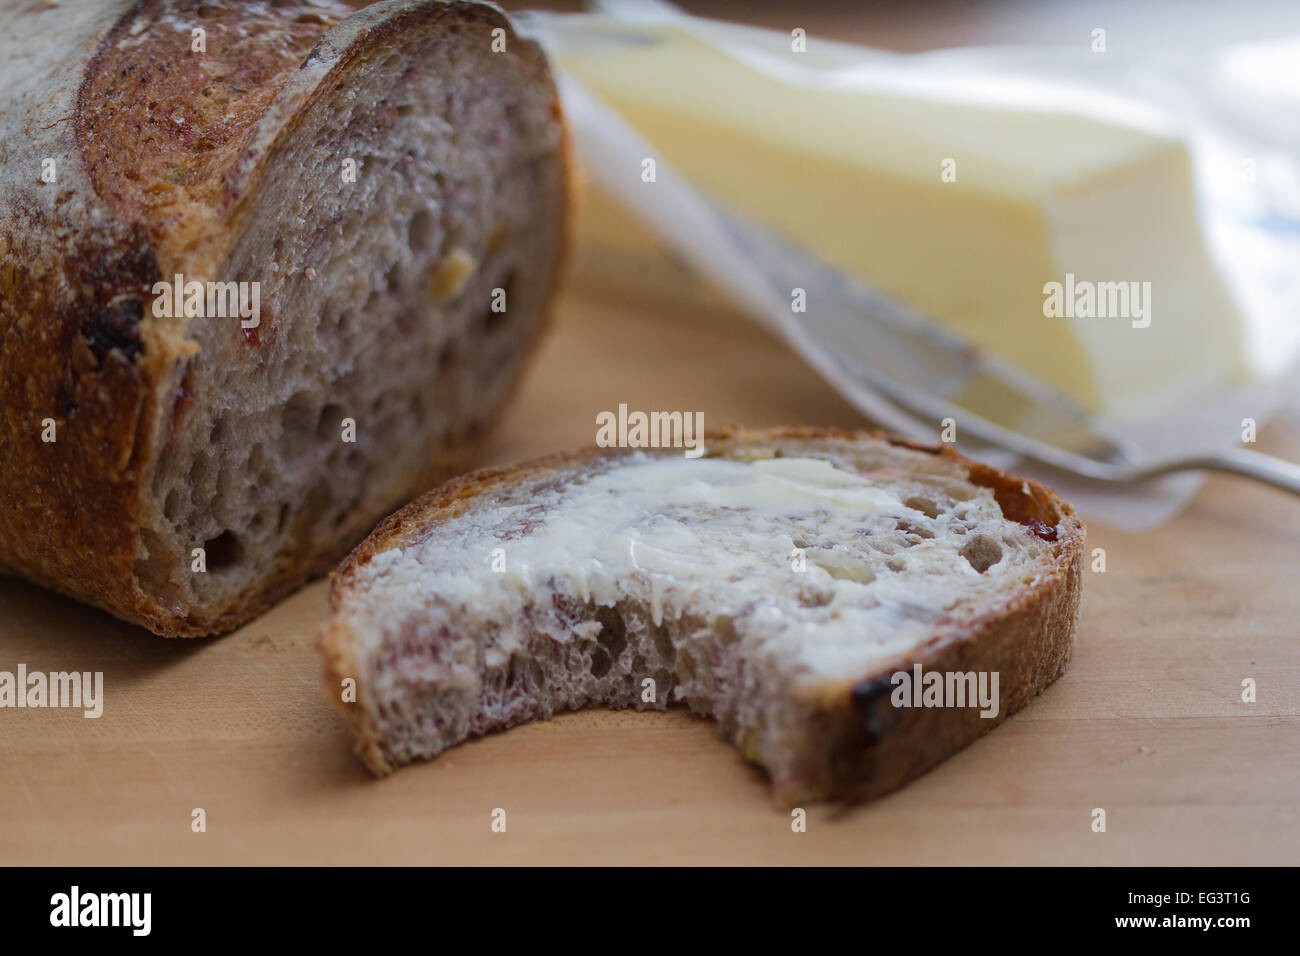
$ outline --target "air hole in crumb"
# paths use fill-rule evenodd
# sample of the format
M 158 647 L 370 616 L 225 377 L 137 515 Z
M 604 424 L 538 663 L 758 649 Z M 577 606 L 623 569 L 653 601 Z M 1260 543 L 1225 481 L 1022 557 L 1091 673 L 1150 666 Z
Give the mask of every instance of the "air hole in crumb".
M 651 625 L 651 635 L 661 662 L 670 664 L 675 658 L 675 649 L 666 627 Z
M 903 504 L 909 508 L 923 513 L 930 518 L 935 518 L 939 515 L 940 511 L 939 507 L 933 499 L 921 496 L 913 496 L 904 500 Z
M 341 423 L 344 416 L 342 406 L 332 403 L 328 403 L 321 408 L 317 423 L 316 432 L 316 438 L 318 442 L 323 443 L 341 434 Z
M 233 566 L 238 560 L 240 549 L 239 541 L 231 531 L 227 530 L 206 542 L 204 546 L 206 568 L 208 572 L 219 572 Z
M 408 228 L 408 243 L 411 249 L 418 252 L 428 249 L 432 245 L 433 231 L 433 217 L 429 210 L 420 210 L 411 218 Z
M 314 530 L 328 511 L 333 497 L 329 485 L 323 481 L 312 487 L 303 500 L 298 519 L 301 527 Z
M 597 638 L 601 645 L 607 649 L 611 658 L 617 659 L 627 645 L 627 636 L 625 623 L 613 606 L 600 606 L 597 610 L 595 615 L 597 622 L 602 626 Z
M 902 531 L 910 535 L 914 535 L 918 539 L 933 539 L 935 536 L 932 531 L 905 518 L 896 521 L 896 530 Z
M 314 399 L 306 393 L 301 392 L 294 395 L 286 405 L 282 414 L 282 430 L 285 452 L 288 457 L 295 458 L 307 452 L 311 437 L 314 433 L 317 416 Z
M 194 460 L 189 471 L 189 484 L 191 491 L 191 500 L 197 502 L 203 497 L 211 494 L 215 487 L 212 458 L 208 455 L 203 455 Z
M 281 535 L 285 532 L 290 514 L 290 505 L 287 503 L 282 503 L 279 507 L 276 522 L 276 534 Z
M 590 670 L 593 676 L 599 678 L 604 676 L 611 670 L 612 664 L 610 656 L 603 647 L 598 647 L 593 654 L 590 666 Z
M 974 535 L 959 552 L 976 571 L 982 574 L 990 567 L 999 562 L 1002 557 L 1002 549 L 1000 544 L 986 535 Z
M 181 502 L 179 489 L 173 488 L 167 493 L 164 504 L 164 516 L 169 520 L 174 522 L 178 517 L 181 505 Z
M 546 682 L 539 665 L 529 657 L 521 654 L 513 654 L 510 660 L 506 688 L 521 688 L 527 690 L 538 690 L 544 687 Z

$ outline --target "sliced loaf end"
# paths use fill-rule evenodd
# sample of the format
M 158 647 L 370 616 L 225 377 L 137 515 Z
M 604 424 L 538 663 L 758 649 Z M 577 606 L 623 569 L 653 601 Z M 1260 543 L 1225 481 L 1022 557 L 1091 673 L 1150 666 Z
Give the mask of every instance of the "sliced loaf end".
M 261 323 L 249 330 L 233 319 L 192 320 L 185 349 L 163 375 L 153 437 L 158 452 L 146 469 L 139 508 L 140 544 L 133 568 L 143 604 L 157 607 L 151 626 L 164 633 L 199 634 L 223 631 L 243 621 L 307 578 L 327 571 L 386 514 L 433 483 L 464 469 L 510 395 L 554 301 L 565 245 L 568 179 L 565 135 L 554 84 L 540 47 L 514 34 L 504 14 L 484 3 L 383 3 L 354 14 L 338 2 L 301 24 L 292 6 L 267 12 L 267 46 L 284 30 L 324 31 L 278 63 L 276 99 L 248 125 L 245 153 L 216 179 L 238 202 L 191 187 L 191 203 L 216 203 L 227 221 L 215 276 L 260 282 Z M 245 49 L 248 12 L 238 7 L 193 15 L 209 32 L 207 67 L 252 85 L 266 65 Z M 146 53 L 127 47 L 113 55 L 136 67 Z M 204 549 L 205 573 L 193 573 L 194 549 Z M 110 81 L 122 71 L 116 62 L 99 66 Z M 184 153 L 186 168 L 204 161 Z

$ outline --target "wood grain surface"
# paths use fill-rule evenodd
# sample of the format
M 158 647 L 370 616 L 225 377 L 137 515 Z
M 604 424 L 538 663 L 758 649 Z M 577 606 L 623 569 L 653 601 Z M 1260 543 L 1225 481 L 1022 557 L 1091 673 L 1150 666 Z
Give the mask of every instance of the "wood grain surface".
M 105 707 L 99 720 L 66 710 L 0 710 L 0 864 L 890 863 L 1295 864 L 1300 849 L 1300 502 L 1238 480 L 1212 477 L 1187 513 L 1156 533 L 1139 536 L 1093 524 L 1088 545 L 1107 549 L 1107 572 L 1088 574 L 1075 661 L 1067 675 L 1005 725 L 898 793 L 857 809 L 809 806 L 807 833 L 793 833 L 788 810 L 772 806 L 763 776 L 714 735 L 711 723 L 682 711 L 638 714 L 588 710 L 478 740 L 380 782 L 353 757 L 345 728 L 324 700 L 314 639 L 325 609 L 326 584 L 318 581 L 245 628 L 217 640 L 164 640 L 24 583 L 0 578 L 0 669 L 104 671 Z M 795 358 L 735 314 L 668 301 L 622 301 L 589 291 L 565 297 L 557 325 L 491 447 L 490 462 L 505 462 L 593 442 L 596 412 L 617 407 L 703 410 L 706 423 L 863 425 L 863 420 Z M 1300 423 L 1294 417 L 1263 432 L 1259 448 L 1300 459 Z M 1258 702 L 1240 702 L 1241 681 L 1257 680 Z M 1107 833 L 1091 832 L 1091 810 L 1107 810 Z M 191 832 L 193 809 L 206 812 L 206 833 Z M 506 833 L 490 829 L 495 808 L 506 810 Z

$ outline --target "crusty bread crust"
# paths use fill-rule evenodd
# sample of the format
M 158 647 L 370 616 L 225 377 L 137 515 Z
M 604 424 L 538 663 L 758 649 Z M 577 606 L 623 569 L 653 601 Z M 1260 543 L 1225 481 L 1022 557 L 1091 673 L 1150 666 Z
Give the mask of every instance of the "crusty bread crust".
M 984 718 L 973 708 L 896 708 L 890 705 L 890 683 L 874 678 L 824 683 L 811 693 L 818 731 L 808 745 L 823 747 L 828 777 L 797 790 L 774 792 L 779 803 L 819 797 L 853 802 L 878 797 L 905 784 L 995 727 L 1064 673 L 1069 662 L 1075 636 L 1082 583 L 1082 560 L 1085 528 L 1070 506 L 1045 486 L 964 458 L 950 445 L 928 446 L 878 432 L 796 427 L 750 431 L 734 426 L 706 433 L 709 453 L 778 440 L 882 440 L 964 466 L 971 482 L 991 489 L 1007 519 L 1027 524 L 1038 521 L 1057 530 L 1056 555 L 1031 589 L 1010 594 L 1002 605 L 983 613 L 959 639 L 938 639 L 881 670 L 886 674 L 920 663 L 925 671 L 999 672 L 1000 706 L 996 717 Z M 357 686 L 355 703 L 341 700 L 342 681 L 358 674 L 357 636 L 343 612 L 360 569 L 379 554 L 428 535 L 430 527 L 471 507 L 474 499 L 493 488 L 540 475 L 570 473 L 595 460 L 629 454 L 630 450 L 591 447 L 513 466 L 484 469 L 456 478 L 407 505 L 377 526 L 331 576 L 330 617 L 319 636 L 326 696 L 354 731 L 358 753 L 374 773 L 382 775 L 396 770 L 385 754 L 381 732 L 363 686 Z
M 0 109 L 4 189 L 0 191 L 0 549 L 0 566 L 165 636 L 198 636 L 226 631 L 246 621 L 307 580 L 328 571 L 358 537 L 342 534 L 330 549 L 288 554 L 239 603 L 212 614 L 164 604 L 142 587 L 135 568 L 142 551 L 141 519 L 148 474 L 166 442 L 165 423 L 175 398 L 167 383 L 178 362 L 193 350 L 180 324 L 153 318 L 141 290 L 176 273 L 206 275 L 220 262 L 249 215 L 270 158 L 291 138 L 316 97 L 361 58 L 396 45 L 412 26 L 442 20 L 483 22 L 506 30 L 512 54 L 536 62 L 548 76 L 541 48 L 518 37 L 499 8 L 476 0 L 388 0 L 336 22 L 314 14 L 251 28 L 285 30 L 283 45 L 240 65 L 250 84 L 248 98 L 219 107 L 230 114 L 217 143 L 158 146 L 149 134 L 151 98 L 167 109 L 210 110 L 191 70 L 159 68 L 140 91 L 143 78 L 115 60 L 116 42 L 159 3 L 113 0 L 50 14 L 66 21 L 41 27 L 40 42 L 59 47 L 29 61 L 34 81 Z M 405 497 L 471 464 L 483 439 L 481 434 L 405 476 Z M 553 224 L 560 253 L 543 312 L 551 312 L 569 239 L 567 216 Z M 58 157 L 58 187 L 39 185 L 43 157 Z M 225 13 L 230 4 L 175 0 L 169 7 L 191 13 L 203 6 Z M 57 443 L 42 442 L 42 421 L 56 421 Z M 532 354 L 546 320 L 518 348 Z M 345 525 L 364 529 L 374 515 L 356 513 Z M 18 27 L 35 14 L 20 10 L 11 17 Z M 110 92 L 127 108 L 106 106 Z M 562 148 L 567 169 L 569 144 L 565 133 Z M 24 43 L 21 31 L 4 42 Z M 552 109 L 563 122 L 557 94 Z

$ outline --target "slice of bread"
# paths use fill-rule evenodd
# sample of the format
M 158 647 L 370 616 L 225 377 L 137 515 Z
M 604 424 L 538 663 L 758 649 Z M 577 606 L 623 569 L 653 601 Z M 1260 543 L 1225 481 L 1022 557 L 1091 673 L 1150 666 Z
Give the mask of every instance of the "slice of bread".
M 17 5 L 0 40 L 0 565 L 166 635 L 199 635 L 231 629 L 313 575 L 326 573 L 383 517 L 410 497 L 464 468 L 514 387 L 553 301 L 565 244 L 568 178 L 565 133 L 553 78 L 539 46 L 515 34 L 501 10 L 479 2 L 300 0 L 255 3 L 184 0 L 65 0 Z M 257 289 L 260 315 L 232 314 L 235 291 L 249 307 Z M 183 314 L 166 314 L 184 290 Z
M 778 800 L 865 799 L 898 787 L 989 730 L 1063 673 L 1070 657 L 1079 602 L 1084 528 L 1069 506 L 1046 488 L 963 458 L 947 447 L 927 448 L 878 434 L 794 428 L 755 432 L 731 429 L 708 434 L 706 456 L 692 461 L 678 451 L 589 450 L 510 468 L 484 470 L 450 482 L 391 516 L 348 558 L 332 582 L 331 616 L 321 636 L 328 695 L 355 730 L 362 758 L 377 774 L 437 753 L 468 738 L 588 704 L 659 709 L 677 701 L 716 719 L 719 733 L 768 770 Z M 998 691 L 992 707 L 976 702 L 976 686 Z M 933 672 L 950 694 L 934 707 Z

